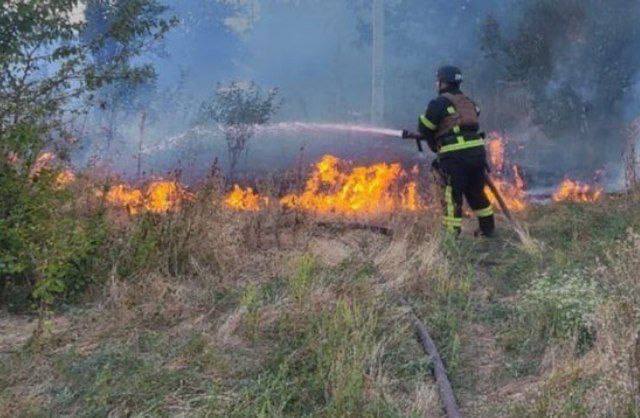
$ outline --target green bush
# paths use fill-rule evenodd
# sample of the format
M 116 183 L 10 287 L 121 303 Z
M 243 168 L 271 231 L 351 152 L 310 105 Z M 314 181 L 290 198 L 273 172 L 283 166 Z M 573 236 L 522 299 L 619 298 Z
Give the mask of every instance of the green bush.
M 40 143 L 35 131 L 23 128 L 1 140 L 3 154 L 0 160 L 0 281 L 0 300 L 14 310 L 32 307 L 39 303 L 49 304 L 74 297 L 95 279 L 96 265 L 96 256 L 106 236 L 106 227 L 101 213 L 79 215 L 74 209 L 72 193 L 56 186 L 57 171 L 53 169 L 43 170 L 35 177 L 29 174 Z M 11 162 L 8 156 L 10 152 L 19 157 L 17 161 Z

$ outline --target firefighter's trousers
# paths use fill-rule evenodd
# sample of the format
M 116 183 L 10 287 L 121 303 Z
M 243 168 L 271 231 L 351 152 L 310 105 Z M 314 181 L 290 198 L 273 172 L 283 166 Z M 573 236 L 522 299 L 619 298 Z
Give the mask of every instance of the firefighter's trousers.
M 444 224 L 448 231 L 458 234 L 461 230 L 463 214 L 463 196 L 478 218 L 480 232 L 485 236 L 490 236 L 494 233 L 495 227 L 494 212 L 485 190 L 486 182 L 485 178 L 486 158 L 484 152 L 453 152 L 444 157 L 440 157 L 436 166 L 441 178 L 444 189 L 443 199 L 444 219 Z

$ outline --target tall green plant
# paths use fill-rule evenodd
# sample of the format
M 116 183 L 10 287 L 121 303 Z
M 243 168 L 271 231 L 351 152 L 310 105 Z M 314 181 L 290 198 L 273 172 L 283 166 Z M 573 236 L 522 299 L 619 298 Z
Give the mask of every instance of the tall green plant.
M 153 76 L 153 68 L 147 65 L 133 65 L 133 59 L 141 55 L 151 43 L 162 38 L 175 23 L 176 19 L 166 19 L 161 16 L 165 9 L 154 0 L 131 0 L 119 5 L 108 25 L 101 33 L 88 36 L 88 25 L 78 17 L 81 5 L 78 0 L 17 0 L 4 3 L 0 10 L 0 136 L 21 123 L 48 127 L 61 127 L 68 112 L 78 111 L 81 99 L 90 98 L 93 91 L 119 80 L 141 81 Z M 110 45 L 118 46 L 109 56 L 108 62 L 94 58 L 103 51 L 108 50 Z
M 98 251 L 105 238 L 106 230 L 101 212 L 78 216 L 71 201 L 71 193 L 58 185 L 56 179 L 58 174 L 55 168 L 41 168 L 34 174 L 32 157 L 21 160 L 17 153 L 12 158 L 2 155 L 0 159 L 0 301 L 16 309 L 28 308 L 32 304 L 51 304 L 59 300 L 75 296 L 94 280 L 98 260 Z M 41 141 L 37 130 L 27 127 L 20 127 L 2 138 L 4 144 L 15 144 L 15 150 L 37 148 Z
M 203 123 L 211 123 L 220 124 L 224 130 L 230 161 L 230 177 L 234 174 L 237 164 L 242 153 L 247 152 L 248 142 L 255 132 L 257 126 L 267 123 L 277 110 L 279 106 L 277 99 L 278 89 L 271 89 L 265 92 L 255 83 L 232 82 L 228 85 L 218 85 L 213 97 L 201 105 L 199 121 Z

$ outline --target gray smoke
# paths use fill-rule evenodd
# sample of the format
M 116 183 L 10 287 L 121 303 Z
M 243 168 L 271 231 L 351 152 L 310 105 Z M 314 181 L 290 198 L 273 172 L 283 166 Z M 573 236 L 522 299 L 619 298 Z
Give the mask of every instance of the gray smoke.
M 624 0 L 510 0 L 506 1 L 434 0 L 386 0 L 385 5 L 385 127 L 415 129 L 417 118 L 434 94 L 434 70 L 445 62 L 461 66 L 466 74 L 465 88 L 481 105 L 484 131 L 502 131 L 527 151 L 512 150 L 513 158 L 524 165 L 530 181 L 557 180 L 567 173 L 583 176 L 604 167 L 614 176 L 624 145 L 624 125 L 636 116 L 640 39 L 635 21 L 640 15 L 637 2 Z M 133 157 L 142 138 L 145 150 L 160 147 L 173 137 L 184 135 L 179 147 L 166 147 L 154 155 L 145 155 L 143 165 L 147 173 L 180 168 L 196 177 L 205 172 L 216 158 L 224 168 L 227 158 L 221 134 L 192 131 L 200 103 L 212 94 L 217 83 L 249 79 L 267 88 L 278 86 L 283 103 L 275 122 L 344 123 L 362 124 L 369 121 L 371 93 L 371 1 L 367 0 L 217 0 L 187 0 L 167 3 L 183 23 L 165 41 L 162 54 L 151 55 L 159 74 L 157 82 L 136 92 L 137 110 L 119 110 L 116 140 L 107 153 L 100 135 L 105 120 L 93 117 L 86 130 L 87 142 L 78 160 L 88 160 L 92 154 L 106 155 L 117 169 L 132 175 Z M 257 133 L 239 168 L 246 173 L 291 167 L 298 160 L 302 148 L 307 161 L 328 152 L 353 159 L 390 158 L 415 163 L 415 144 L 360 134 L 295 133 L 281 134 Z M 141 113 L 146 113 L 144 132 L 140 130 Z

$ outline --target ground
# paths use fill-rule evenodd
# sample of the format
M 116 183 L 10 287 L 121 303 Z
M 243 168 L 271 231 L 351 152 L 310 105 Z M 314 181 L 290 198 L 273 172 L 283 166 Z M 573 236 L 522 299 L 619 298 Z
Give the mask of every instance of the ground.
M 637 272 L 640 265 L 640 212 L 633 197 L 610 197 L 597 204 L 557 204 L 533 208 L 518 216 L 529 230 L 525 246 L 501 219 L 501 232 L 495 240 L 475 239 L 467 233 L 458 241 L 441 236 L 435 220 L 410 218 L 392 220 L 393 236 L 306 221 L 274 228 L 271 220 L 254 215 L 232 215 L 224 222 L 214 223 L 205 215 L 193 223 L 197 243 L 187 249 L 183 273 L 173 273 L 159 266 L 96 286 L 82 302 L 30 316 L 4 312 L 0 318 L 0 415 L 5 416 L 76 415 L 303 416 L 444 416 L 429 362 L 416 339 L 406 312 L 387 292 L 388 287 L 403 294 L 432 333 L 446 366 L 465 417 L 507 416 L 639 416 L 640 351 L 639 322 L 640 283 Z

